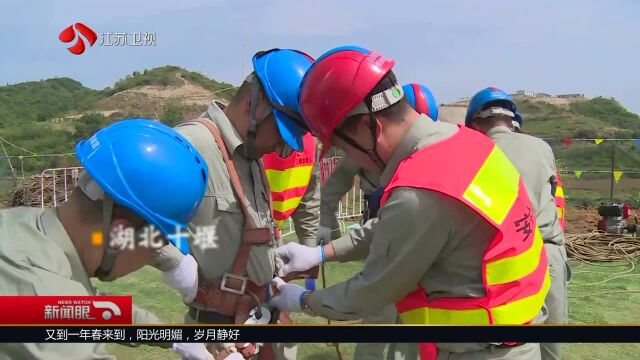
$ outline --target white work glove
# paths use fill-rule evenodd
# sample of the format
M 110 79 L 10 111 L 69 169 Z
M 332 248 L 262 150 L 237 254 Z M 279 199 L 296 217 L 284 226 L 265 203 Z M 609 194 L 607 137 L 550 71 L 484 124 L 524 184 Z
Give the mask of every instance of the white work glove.
M 224 358 L 224 360 L 245 360 L 245 358 L 241 353 L 237 352 L 236 352 L 231 353 L 231 354 Z
M 163 272 L 163 279 L 166 284 L 180 293 L 186 303 L 191 303 L 194 299 L 197 293 L 198 287 L 198 265 L 194 257 L 190 255 L 186 255 L 182 259 L 180 263 L 169 271 Z
M 223 348 L 228 351 L 232 353 L 234 353 L 238 351 L 235 345 L 237 345 L 234 343 L 222 343 Z
M 173 351 L 179 355 L 182 360 L 214 360 L 214 356 L 207 350 L 205 344 L 201 343 L 173 343 L 172 346 Z M 227 359 L 231 359 L 228 356 Z
M 308 247 L 294 242 L 290 242 L 276 250 L 276 266 L 278 270 L 278 276 L 283 277 L 292 272 L 305 271 L 322 263 L 322 258 L 320 246 L 312 247 Z
M 305 288 L 295 284 L 290 284 L 285 282 L 281 278 L 277 277 L 272 280 L 273 285 L 277 287 L 279 294 L 270 300 L 269 304 L 283 311 L 290 312 L 302 312 L 301 303 L 301 298 L 302 294 L 308 291 Z
M 316 234 L 316 238 L 317 244 L 327 244 L 332 241 L 331 240 L 332 229 L 328 227 L 324 226 L 319 226 Z

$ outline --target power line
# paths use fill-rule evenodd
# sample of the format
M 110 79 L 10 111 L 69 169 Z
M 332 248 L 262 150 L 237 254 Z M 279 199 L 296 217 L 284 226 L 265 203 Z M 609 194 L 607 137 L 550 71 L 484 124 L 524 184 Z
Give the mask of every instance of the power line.
M 640 140 L 640 139 L 632 138 L 631 139 L 627 138 L 578 138 L 566 137 L 562 138 L 556 137 L 543 137 L 540 139 L 547 140 L 558 140 L 585 141 L 597 141 L 595 140 L 601 141 L 599 140 L 606 141 L 635 141 L 633 142 Z
M 223 88 L 225 89 L 218 90 L 214 92 L 212 92 L 212 94 L 216 94 L 224 91 L 236 88 L 235 86 L 230 86 L 232 87 Z
M 613 171 L 609 170 L 579 170 L 561 169 L 563 170 L 558 170 L 559 172 L 564 173 L 572 173 L 578 171 L 578 172 L 587 173 L 610 173 Z M 629 171 L 622 169 L 618 170 L 614 170 L 614 172 L 620 171 L 624 173 L 631 174 L 640 174 L 640 171 L 635 171 L 631 170 Z
M 36 154 L 35 152 L 31 151 L 20 146 L 14 144 L 10 142 L 1 136 L 0 135 L 0 140 L 5 142 L 10 145 L 17 148 L 32 154 Z
M 75 155 L 74 151 L 69 153 L 48 154 L 44 154 L 24 155 L 8 155 L 0 156 L 0 159 L 5 158 L 27 158 L 46 157 L 67 156 Z

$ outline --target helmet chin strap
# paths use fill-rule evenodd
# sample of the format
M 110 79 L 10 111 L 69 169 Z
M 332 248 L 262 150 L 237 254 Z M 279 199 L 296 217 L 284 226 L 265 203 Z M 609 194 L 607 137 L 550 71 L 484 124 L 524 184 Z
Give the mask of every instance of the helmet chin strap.
M 378 166 L 381 171 L 385 168 L 386 164 L 382 160 L 377 151 L 376 125 L 376 120 L 374 116 L 372 111 L 370 109 L 369 116 L 369 122 L 370 126 L 369 127 L 372 139 L 372 149 L 368 150 L 367 153 L 371 160 Z
M 373 144 L 371 149 L 366 149 L 351 138 L 338 129 L 333 133 L 337 136 L 342 140 L 351 146 L 362 152 L 367 154 L 369 157 L 382 172 L 386 166 L 386 165 L 379 155 L 377 151 L 376 126 L 375 118 L 371 110 L 368 115 L 369 115 L 370 122 L 369 128 L 372 139 L 372 144 Z
M 110 246 L 111 234 L 111 225 L 114 203 L 112 198 L 105 193 L 103 200 L 102 219 L 102 232 L 104 253 L 100 264 L 95 273 L 95 275 L 98 279 L 103 280 L 111 273 L 113 266 L 118 255 L 119 251 Z

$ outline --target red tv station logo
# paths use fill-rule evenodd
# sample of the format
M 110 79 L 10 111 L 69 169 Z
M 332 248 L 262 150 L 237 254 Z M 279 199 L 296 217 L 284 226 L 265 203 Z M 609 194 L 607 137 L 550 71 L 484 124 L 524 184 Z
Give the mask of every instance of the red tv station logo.
M 132 324 L 132 296 L 0 296 L 0 324 L 89 324 L 128 325 Z
M 77 40 L 75 44 L 67 49 L 73 54 L 78 55 L 83 54 L 86 48 L 85 43 L 82 37 L 78 36 L 77 32 L 84 37 L 89 43 L 89 47 L 93 46 L 96 41 L 98 37 L 95 31 L 92 30 L 92 29 L 80 22 L 78 22 L 73 25 L 69 26 L 60 32 L 59 37 L 60 41 L 67 43 L 72 41 L 77 38 Z

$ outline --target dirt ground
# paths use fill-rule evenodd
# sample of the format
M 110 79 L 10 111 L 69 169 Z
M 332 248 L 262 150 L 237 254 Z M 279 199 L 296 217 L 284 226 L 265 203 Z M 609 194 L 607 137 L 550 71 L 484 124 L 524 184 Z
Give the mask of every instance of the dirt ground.
M 568 207 L 566 215 L 566 233 L 587 233 L 596 230 L 598 221 L 600 217 L 595 207 Z
M 600 219 L 597 207 L 567 207 L 566 224 L 566 233 L 573 234 L 583 234 L 597 230 L 597 224 Z M 640 215 L 640 209 L 635 209 L 631 208 L 631 218 Z

